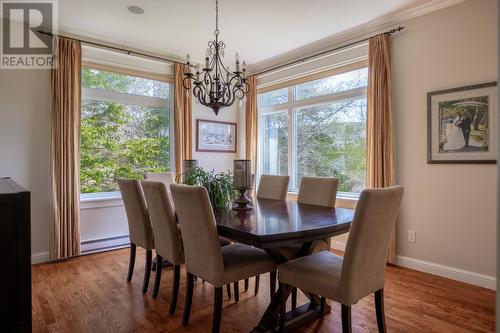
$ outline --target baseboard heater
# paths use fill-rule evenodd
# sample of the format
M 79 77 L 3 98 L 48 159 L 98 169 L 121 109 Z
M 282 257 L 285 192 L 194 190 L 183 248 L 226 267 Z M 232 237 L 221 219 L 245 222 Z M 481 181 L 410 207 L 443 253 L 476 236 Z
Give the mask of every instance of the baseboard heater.
M 99 239 L 87 240 L 81 242 L 81 254 L 86 254 L 106 251 L 128 247 L 130 243 L 129 235 L 121 235 L 123 236 L 118 236 L 103 238 Z

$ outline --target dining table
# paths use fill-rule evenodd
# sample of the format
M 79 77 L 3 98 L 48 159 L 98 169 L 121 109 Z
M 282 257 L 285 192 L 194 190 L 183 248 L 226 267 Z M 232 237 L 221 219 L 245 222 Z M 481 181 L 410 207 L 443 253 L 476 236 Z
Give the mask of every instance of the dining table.
M 314 249 L 315 242 L 348 232 L 354 216 L 354 210 L 346 208 L 334 208 L 300 203 L 295 201 L 286 201 L 257 198 L 252 200 L 253 209 L 244 211 L 233 210 L 231 207 L 214 210 L 219 235 L 237 242 L 253 246 L 265 250 L 268 254 L 278 265 L 293 259 L 311 254 Z M 303 291 L 310 301 L 286 313 L 285 322 L 285 328 L 290 329 L 322 316 L 332 309 L 324 302 L 320 302 L 320 297 Z M 273 332 L 278 330 L 279 322 L 280 292 L 278 288 L 256 327 L 251 332 Z M 288 297 L 291 291 L 288 287 L 284 292 L 284 296 Z M 290 249 L 296 250 L 290 256 Z

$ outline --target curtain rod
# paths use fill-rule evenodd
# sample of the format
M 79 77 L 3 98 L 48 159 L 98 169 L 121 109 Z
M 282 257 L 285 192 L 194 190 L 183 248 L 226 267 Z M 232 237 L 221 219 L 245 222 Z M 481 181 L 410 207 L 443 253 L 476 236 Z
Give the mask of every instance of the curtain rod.
M 129 49 L 125 49 L 120 47 L 102 43 L 90 41 L 73 37 L 64 36 L 41 30 L 39 30 L 36 32 L 53 37 L 60 37 L 78 41 L 85 44 L 99 47 L 103 48 L 117 51 L 125 53 L 128 55 L 133 55 L 171 63 L 176 64 L 176 63 L 183 64 L 185 63 L 181 62 L 167 58 L 165 58 L 149 54 L 136 51 Z
M 365 42 L 374 37 L 381 35 L 390 35 L 400 31 L 406 27 L 398 26 L 398 27 L 373 36 L 368 37 L 343 45 L 330 49 L 313 54 L 300 59 L 294 60 L 284 64 L 279 65 L 260 71 L 256 73 L 249 73 L 249 75 L 253 75 L 257 76 L 265 74 L 300 63 L 302 63 L 308 60 L 343 49 Z

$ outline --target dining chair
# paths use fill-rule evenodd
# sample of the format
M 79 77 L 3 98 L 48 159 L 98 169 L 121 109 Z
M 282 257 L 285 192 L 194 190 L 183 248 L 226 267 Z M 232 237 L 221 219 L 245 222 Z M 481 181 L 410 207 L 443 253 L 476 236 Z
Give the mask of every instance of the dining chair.
M 264 250 L 241 244 L 230 244 L 221 248 L 215 219 L 206 188 L 199 186 L 192 186 L 176 184 L 171 184 L 171 190 L 177 215 L 182 233 L 184 248 L 186 271 L 187 287 L 183 319 L 184 327 L 188 324 L 191 310 L 194 276 L 198 276 L 215 287 L 214 292 L 214 307 L 212 327 L 212 332 L 219 332 L 222 312 L 222 286 L 233 283 L 252 276 L 275 271 L 277 266 Z
M 264 174 L 260 176 L 259 185 L 257 191 L 256 197 L 264 199 L 285 200 L 287 195 L 290 176 L 276 175 L 268 175 Z M 276 288 L 276 276 L 273 274 L 271 274 L 270 279 L 270 290 L 271 298 L 274 293 Z M 255 295 L 258 295 L 259 288 L 260 276 L 255 276 Z M 248 278 L 245 281 L 245 292 L 248 288 Z
M 139 246 L 146 250 L 146 254 L 145 271 L 142 291 L 143 295 L 147 293 L 152 265 L 152 251 L 154 247 L 153 234 L 151 225 L 143 193 L 141 188 L 140 181 L 129 179 L 117 178 L 116 180 L 119 186 L 127 217 L 129 230 L 130 243 L 130 256 L 127 280 L 129 283 L 131 281 L 135 264 L 136 252 L 136 247 Z
M 257 192 L 257 198 L 271 199 L 276 200 L 285 200 L 288 191 L 288 187 L 290 176 L 274 175 L 261 175 L 259 184 Z
M 153 293 L 153 299 L 158 296 L 160 286 L 163 260 L 167 260 L 173 265 L 173 276 L 171 300 L 169 310 L 170 315 L 175 313 L 179 289 L 180 275 L 180 265 L 184 263 L 183 247 L 179 229 L 171 200 L 164 183 L 159 181 L 143 180 L 141 184 L 146 201 L 151 222 L 155 245 L 157 264 Z
M 146 180 L 157 181 L 162 182 L 166 186 L 167 192 L 170 192 L 170 184 L 175 183 L 175 174 L 172 172 L 148 172 L 144 174 L 144 179 Z
M 280 331 L 284 330 L 285 321 L 286 297 L 288 288 L 295 287 L 321 297 L 321 305 L 325 305 L 325 297 L 341 303 L 342 328 L 344 333 L 351 332 L 351 306 L 369 294 L 374 293 L 378 328 L 379 332 L 386 332 L 386 327 L 383 302 L 386 264 L 389 241 L 394 228 L 403 192 L 403 186 L 393 186 L 386 188 L 365 190 L 361 193 L 350 229 L 344 257 L 338 256 L 328 251 L 322 251 L 287 262 L 279 266 L 279 276 L 281 300 L 280 305 Z
M 325 177 L 303 176 L 300 181 L 299 190 L 297 200 L 298 203 L 335 208 L 335 204 L 338 186 L 338 179 L 333 177 Z M 312 253 L 323 251 L 329 251 L 331 247 L 331 238 L 327 238 L 327 239 L 315 241 L 311 248 Z M 280 248 L 283 255 L 289 259 L 295 257 L 295 254 L 300 250 L 300 246 L 293 246 L 295 247 Z M 297 288 L 292 288 L 291 301 L 292 309 L 295 309 L 297 305 Z

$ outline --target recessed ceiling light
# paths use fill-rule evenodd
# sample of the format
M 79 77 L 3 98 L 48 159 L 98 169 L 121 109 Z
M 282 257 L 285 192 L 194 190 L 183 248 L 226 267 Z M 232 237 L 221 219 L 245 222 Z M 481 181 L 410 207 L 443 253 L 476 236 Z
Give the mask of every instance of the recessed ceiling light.
M 138 15 L 146 13 L 144 12 L 146 11 L 142 8 L 138 6 L 132 5 L 128 6 L 127 7 L 128 11 L 134 14 L 138 14 Z

